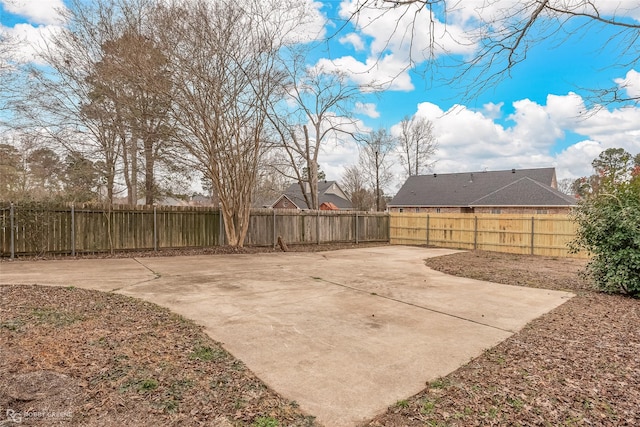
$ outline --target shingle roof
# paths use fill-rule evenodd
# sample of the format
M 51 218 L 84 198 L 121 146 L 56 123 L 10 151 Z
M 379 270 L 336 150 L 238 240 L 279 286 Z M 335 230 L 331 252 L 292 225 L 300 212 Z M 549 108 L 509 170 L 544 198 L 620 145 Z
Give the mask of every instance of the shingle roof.
M 576 199 L 557 190 L 549 186 L 540 183 L 528 177 L 524 177 L 497 190 L 469 204 L 472 206 L 569 206 L 576 204 Z
M 319 204 L 325 203 L 325 202 L 334 204 L 336 206 L 341 209 L 350 209 L 353 207 L 352 203 L 348 200 L 342 198 L 334 194 L 319 194 Z
M 514 169 L 510 170 L 426 175 L 413 176 L 408 179 L 389 204 L 389 206 L 469 207 L 473 205 L 512 206 L 533 206 L 540 202 L 546 202 L 542 206 L 563 206 L 572 205 L 576 203 L 570 196 L 566 196 L 551 187 L 555 180 L 555 168 L 538 168 L 536 169 Z M 510 185 L 522 181 L 514 186 Z M 529 179 L 520 181 L 524 178 Z
M 336 181 L 318 181 L 318 191 L 319 205 L 325 202 L 332 203 L 340 209 L 352 209 L 352 203 L 348 200 L 341 197 L 335 194 L 326 194 L 325 192 L 330 189 L 332 185 L 336 184 Z M 293 183 L 285 190 L 284 194 L 301 209 L 306 209 L 307 207 L 303 194 L 298 183 Z

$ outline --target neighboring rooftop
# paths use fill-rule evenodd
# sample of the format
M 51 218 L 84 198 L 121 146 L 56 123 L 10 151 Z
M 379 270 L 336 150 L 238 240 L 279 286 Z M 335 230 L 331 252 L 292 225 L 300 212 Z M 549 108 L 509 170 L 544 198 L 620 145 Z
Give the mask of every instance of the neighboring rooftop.
M 576 200 L 572 197 L 557 191 L 555 168 L 538 168 L 536 169 L 513 169 L 509 170 L 421 175 L 410 177 L 388 205 L 393 207 L 414 206 L 447 207 L 497 206 L 570 206 L 576 204 Z
M 319 205 L 326 203 L 330 203 L 340 209 L 352 209 L 352 203 L 339 186 L 336 181 L 318 181 L 318 193 Z M 285 190 L 284 195 L 300 209 L 308 209 L 307 205 L 299 184 L 297 183 L 293 183 Z

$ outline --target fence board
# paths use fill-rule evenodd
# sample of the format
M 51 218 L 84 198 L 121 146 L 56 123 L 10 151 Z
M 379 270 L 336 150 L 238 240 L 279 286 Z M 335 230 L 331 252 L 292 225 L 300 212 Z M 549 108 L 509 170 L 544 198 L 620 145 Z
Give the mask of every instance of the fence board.
M 14 254 L 73 253 L 89 253 L 134 250 L 150 250 L 168 248 L 212 247 L 220 244 L 221 224 L 219 209 L 210 207 L 173 207 L 88 205 L 70 206 L 14 206 Z M 385 213 L 370 213 L 257 209 L 251 212 L 250 223 L 245 246 L 274 246 L 279 235 L 288 244 L 304 244 L 340 242 L 389 242 L 389 216 Z M 0 202 L 0 256 L 11 256 L 11 245 L 10 204 Z
M 249 246 L 273 246 L 280 235 L 287 244 L 307 244 L 337 242 L 390 242 L 394 244 L 426 245 L 452 248 L 490 250 L 504 252 L 553 256 L 569 256 L 586 257 L 586 254 L 569 254 L 566 245 L 575 237 L 576 225 L 565 215 L 434 214 L 398 213 L 389 214 L 381 213 L 255 209 L 251 212 L 249 228 L 245 244 Z M 72 208 L 68 206 L 15 208 L 14 223 L 14 249 L 16 254 L 71 253 L 74 248 L 76 253 L 99 252 L 126 250 L 152 250 L 158 248 L 213 247 L 220 243 L 220 210 L 207 207 L 156 207 L 156 215 L 152 206 L 101 206 L 79 205 Z M 11 244 L 10 205 L 0 202 L 0 256 L 9 256 Z M 73 208 L 75 221 L 70 221 Z
M 425 245 L 461 249 L 473 249 L 522 254 L 587 258 L 587 253 L 570 254 L 567 245 L 576 236 L 576 225 L 568 215 L 512 215 L 490 214 L 446 214 L 392 213 L 390 217 L 390 244 Z

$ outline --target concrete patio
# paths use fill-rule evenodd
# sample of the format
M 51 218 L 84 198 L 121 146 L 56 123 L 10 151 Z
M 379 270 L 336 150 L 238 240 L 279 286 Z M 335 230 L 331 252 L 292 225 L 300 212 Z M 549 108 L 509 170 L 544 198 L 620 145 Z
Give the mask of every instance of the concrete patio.
M 449 276 L 426 268 L 424 258 L 451 254 L 452 250 L 394 246 L 311 253 L 275 253 L 263 254 L 40 261 L 0 262 L 0 283 L 74 286 L 129 295 L 162 305 L 204 326 L 208 334 L 244 363 L 259 377 L 284 397 L 293 400 L 325 426 L 354 426 L 373 417 L 395 403 L 422 390 L 427 382 L 449 373 L 521 329 L 526 323 L 565 302 L 572 294 L 564 292 L 509 286 Z

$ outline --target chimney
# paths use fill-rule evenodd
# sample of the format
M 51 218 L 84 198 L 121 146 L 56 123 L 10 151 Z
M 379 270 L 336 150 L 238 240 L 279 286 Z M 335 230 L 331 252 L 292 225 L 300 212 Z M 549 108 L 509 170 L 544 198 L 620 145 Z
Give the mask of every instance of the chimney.
M 511 173 L 515 174 L 516 173 L 516 169 L 515 168 L 511 170 Z

